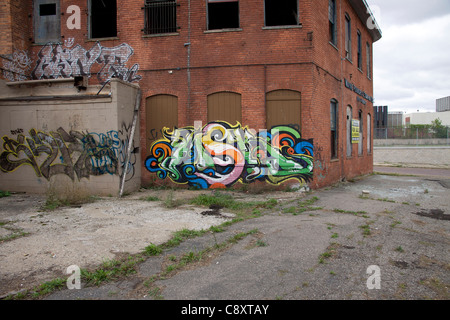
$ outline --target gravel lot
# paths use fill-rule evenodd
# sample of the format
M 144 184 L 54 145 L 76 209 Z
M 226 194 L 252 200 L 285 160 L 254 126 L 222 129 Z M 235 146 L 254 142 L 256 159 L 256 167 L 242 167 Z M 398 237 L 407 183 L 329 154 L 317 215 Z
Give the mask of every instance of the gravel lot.
M 97 286 L 82 285 L 80 290 L 61 290 L 40 298 L 51 299 L 245 299 L 294 300 L 351 299 L 360 300 L 383 299 L 449 299 L 450 275 L 450 258 L 448 249 L 450 242 L 450 194 L 447 181 L 436 178 L 383 175 L 371 175 L 354 181 L 307 193 L 295 192 L 266 192 L 259 194 L 232 193 L 238 201 L 277 199 L 277 205 L 271 209 L 261 208 L 259 217 L 235 223 L 214 234 L 210 232 L 182 243 L 142 262 L 133 275 Z M 148 190 L 120 199 L 104 199 L 75 208 L 66 208 L 48 212 L 38 212 L 44 198 L 30 195 L 15 195 L 0 199 L 0 221 L 4 222 L 0 230 L 5 234 L 22 231 L 29 234 L 0 243 L 0 281 L 2 294 L 23 289 L 64 274 L 67 267 L 74 264 L 83 268 L 97 265 L 105 260 L 140 251 L 150 243 L 161 244 L 168 240 L 173 232 L 184 228 L 200 230 L 223 223 L 227 217 L 203 215 L 204 207 L 183 206 L 172 209 L 165 208 L 162 201 L 143 201 L 141 197 L 156 196 L 163 200 L 165 191 Z M 180 261 L 184 254 L 207 252 L 201 259 L 171 273 L 166 272 L 168 267 Z M 380 288 L 369 289 L 368 284 L 370 267 L 375 265 L 381 273 L 371 283 L 380 284 Z M 174 198 L 191 199 L 200 191 L 178 190 L 174 192 Z M 230 244 L 219 250 L 208 250 L 222 243 Z M 220 214 L 231 217 L 231 213 L 221 208 Z M 230 241 L 234 236 L 243 234 L 237 241 Z M 203 192 L 212 195 L 212 191 Z

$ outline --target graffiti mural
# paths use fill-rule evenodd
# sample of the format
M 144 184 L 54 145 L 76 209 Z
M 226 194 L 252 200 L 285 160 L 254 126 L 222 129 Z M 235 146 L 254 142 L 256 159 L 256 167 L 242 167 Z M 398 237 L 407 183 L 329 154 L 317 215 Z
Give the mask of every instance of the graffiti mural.
M 268 132 L 262 129 L 257 133 L 247 127 L 243 127 L 238 123 L 234 126 L 226 122 L 218 121 L 209 123 L 204 126 L 197 123 L 192 127 L 184 127 L 170 132 L 168 128 L 163 129 L 163 138 L 158 140 L 153 143 L 145 163 L 147 169 L 162 179 L 169 177 L 173 182 L 183 184 L 203 189 L 212 188 L 228 188 L 237 182 L 246 183 L 257 181 L 265 181 L 272 184 L 279 184 L 289 179 L 297 179 L 302 182 L 307 182 L 312 179 L 313 171 L 313 141 L 302 139 L 298 130 L 289 126 L 275 126 Z
M 100 70 L 97 74 L 97 78 L 101 84 L 105 84 L 113 77 L 129 82 L 139 81 L 142 77 L 137 74 L 139 68 L 138 64 L 134 64 L 130 69 L 124 66 L 134 52 L 132 48 L 126 43 L 110 48 L 103 46 L 98 42 L 88 50 L 78 45 L 70 48 L 73 44 L 73 40 L 71 43 L 65 42 L 66 48 L 59 44 L 55 44 L 49 43 L 43 46 L 37 55 L 38 57 L 34 68 L 31 74 L 33 79 L 51 79 L 72 77 L 76 75 L 91 76 L 91 69 L 94 64 L 100 64 Z
M 0 171 L 7 173 L 14 171 L 24 165 L 30 165 L 38 177 L 43 177 L 48 180 L 55 174 L 65 174 L 73 180 L 106 174 L 117 175 L 125 165 L 121 160 L 125 158 L 129 137 L 123 136 L 123 132 L 112 130 L 105 133 L 85 133 L 74 131 L 66 132 L 62 127 L 53 132 L 47 133 L 31 129 L 28 136 L 21 133 L 17 135 L 16 139 L 3 135 L 3 143 L 0 155 Z M 127 175 L 128 181 L 134 174 L 134 161 L 129 163 Z

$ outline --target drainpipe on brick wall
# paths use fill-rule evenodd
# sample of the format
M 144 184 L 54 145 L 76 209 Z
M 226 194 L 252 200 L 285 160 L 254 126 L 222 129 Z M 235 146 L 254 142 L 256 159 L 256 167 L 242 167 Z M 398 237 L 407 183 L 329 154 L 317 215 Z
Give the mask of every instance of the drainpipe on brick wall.
M 125 162 L 121 178 L 119 189 L 119 198 L 122 197 L 124 185 L 125 183 L 126 174 L 128 170 L 129 161 L 131 154 L 131 149 L 133 145 L 134 136 L 138 118 L 140 105 L 141 101 L 141 90 L 138 88 L 133 116 L 133 120 L 130 135 L 128 139 L 127 153 L 126 154 Z
M 192 1 L 188 0 L 188 41 L 184 45 L 187 49 L 187 114 L 187 122 L 190 123 L 191 119 L 191 72 L 190 68 L 191 48 L 191 2 Z

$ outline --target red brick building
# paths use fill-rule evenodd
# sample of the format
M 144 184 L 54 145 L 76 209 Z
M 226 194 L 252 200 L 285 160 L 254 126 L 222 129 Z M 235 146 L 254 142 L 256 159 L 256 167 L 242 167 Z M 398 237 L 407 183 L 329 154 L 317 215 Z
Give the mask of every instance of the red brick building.
M 190 0 L 164 1 L 142 0 L 138 1 L 108 0 L 4 0 L 0 6 L 0 53 L 3 58 L 3 77 L 10 81 L 52 78 L 88 75 L 90 83 L 107 83 L 111 76 L 139 84 L 142 94 L 140 113 L 140 156 L 144 167 L 149 165 L 154 143 L 163 138 L 161 128 L 188 128 L 200 120 L 204 126 L 213 122 L 223 122 L 230 125 L 228 129 L 270 129 L 274 126 L 288 126 L 301 134 L 296 141 L 304 147 L 308 140 L 314 146 L 294 152 L 311 158 L 301 165 L 310 168 L 311 177 L 299 179 L 313 188 L 324 186 L 348 178 L 372 172 L 373 100 L 372 45 L 382 37 L 365 0 Z M 162 172 L 175 162 L 167 162 L 162 169 L 162 161 L 158 170 L 142 170 L 142 184 L 154 180 L 155 175 L 182 183 L 190 182 Z M 253 174 L 255 167 L 253 162 L 246 171 L 223 185 L 228 186 Z M 278 177 L 269 181 L 276 184 L 286 180 Z M 174 135 L 165 138 L 165 142 L 173 142 Z M 188 131 L 195 136 L 195 130 Z

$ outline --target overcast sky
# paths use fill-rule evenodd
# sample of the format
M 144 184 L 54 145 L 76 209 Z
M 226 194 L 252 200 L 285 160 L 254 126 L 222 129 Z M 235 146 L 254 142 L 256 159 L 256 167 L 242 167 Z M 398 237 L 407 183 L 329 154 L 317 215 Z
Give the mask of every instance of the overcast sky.
M 373 45 L 374 91 L 375 105 L 389 105 L 389 111 L 420 112 L 435 111 L 436 99 L 450 96 L 450 0 L 367 0 L 382 31 L 382 38 Z

